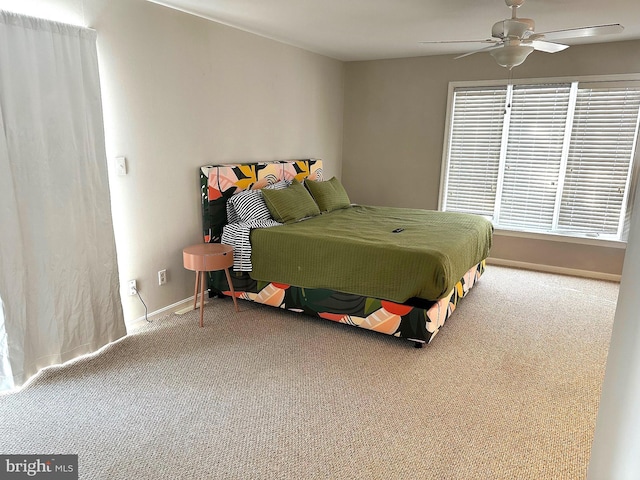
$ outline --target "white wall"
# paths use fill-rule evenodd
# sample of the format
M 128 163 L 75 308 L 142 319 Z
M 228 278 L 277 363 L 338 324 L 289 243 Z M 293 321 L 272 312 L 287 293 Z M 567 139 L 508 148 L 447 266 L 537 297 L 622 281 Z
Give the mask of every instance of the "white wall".
M 144 308 L 137 297 L 128 297 L 125 291 L 127 279 L 137 279 L 139 290 L 151 313 L 193 295 L 193 272 L 183 269 L 182 247 L 202 241 L 198 166 L 214 163 L 300 158 L 322 158 L 327 175 L 341 176 L 343 91 L 344 63 L 142 0 L 0 0 L 0 7 L 38 16 L 42 11 L 55 20 L 81 24 L 98 30 L 98 48 L 103 95 L 107 152 L 110 164 L 115 156 L 126 156 L 130 173 L 123 177 L 110 174 L 111 197 L 125 319 L 130 323 L 144 315 Z M 157 286 L 157 270 L 168 270 L 168 284 Z
M 640 478 L 640 297 L 637 293 L 640 289 L 640 277 L 637 272 L 640 261 L 640 187 L 637 188 L 629 242 L 627 248 L 606 369 L 588 473 L 588 480 L 635 480 Z

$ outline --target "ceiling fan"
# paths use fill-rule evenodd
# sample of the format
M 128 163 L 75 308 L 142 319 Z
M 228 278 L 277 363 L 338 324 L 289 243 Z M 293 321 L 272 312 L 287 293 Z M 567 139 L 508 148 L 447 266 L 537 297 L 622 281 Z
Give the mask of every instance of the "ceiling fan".
M 493 25 L 491 34 L 492 38 L 484 40 L 442 41 L 431 41 L 419 42 L 424 44 L 431 43 L 489 43 L 489 46 L 460 55 L 454 58 L 462 58 L 480 52 L 489 52 L 499 65 L 510 69 L 523 63 L 529 54 L 536 50 L 548 53 L 555 53 L 565 49 L 570 46 L 555 42 L 559 40 L 597 36 L 622 32 L 624 28 L 621 24 L 610 24 L 568 29 L 539 33 L 535 33 L 535 23 L 532 19 L 516 17 L 517 9 L 522 6 L 525 0 L 505 0 L 506 5 L 511 8 L 512 12 L 511 18 L 499 21 Z

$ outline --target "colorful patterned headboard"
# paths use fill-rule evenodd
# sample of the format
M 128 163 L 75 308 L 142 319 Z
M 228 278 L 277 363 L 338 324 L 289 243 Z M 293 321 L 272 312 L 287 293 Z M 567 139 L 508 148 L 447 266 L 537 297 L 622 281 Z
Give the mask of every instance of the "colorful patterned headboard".
M 227 223 L 226 208 L 226 202 L 233 194 L 243 190 L 263 188 L 280 180 L 290 180 L 295 179 L 301 182 L 306 178 L 314 180 L 323 180 L 322 161 L 317 159 L 305 159 L 256 163 L 228 164 L 204 166 L 200 168 L 200 181 L 201 189 L 204 242 L 209 243 L 219 243 L 223 226 Z

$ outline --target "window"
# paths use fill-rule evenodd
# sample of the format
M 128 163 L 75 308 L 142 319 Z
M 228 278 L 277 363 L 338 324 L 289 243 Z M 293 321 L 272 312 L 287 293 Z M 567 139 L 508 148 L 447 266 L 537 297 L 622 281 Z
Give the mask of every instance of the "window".
M 534 83 L 518 85 L 455 87 L 451 99 L 450 122 L 445 152 L 441 210 L 480 214 L 489 217 L 498 229 L 622 240 L 630 213 L 627 208 L 637 139 L 640 102 L 640 81 L 610 82 L 573 82 L 560 83 Z

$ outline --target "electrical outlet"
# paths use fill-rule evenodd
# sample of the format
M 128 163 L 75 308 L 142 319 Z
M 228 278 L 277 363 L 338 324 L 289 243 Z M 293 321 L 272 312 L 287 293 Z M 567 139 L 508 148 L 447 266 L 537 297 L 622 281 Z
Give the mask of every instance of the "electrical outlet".
M 129 290 L 129 295 L 132 296 L 137 294 L 137 284 L 135 279 L 133 280 L 129 280 L 128 284 Z
M 115 160 L 115 167 L 117 175 L 122 176 L 127 175 L 127 167 L 126 158 L 124 157 L 116 157 Z
M 167 273 L 166 269 L 164 269 L 159 271 L 158 272 L 158 284 L 161 286 L 167 283 Z

